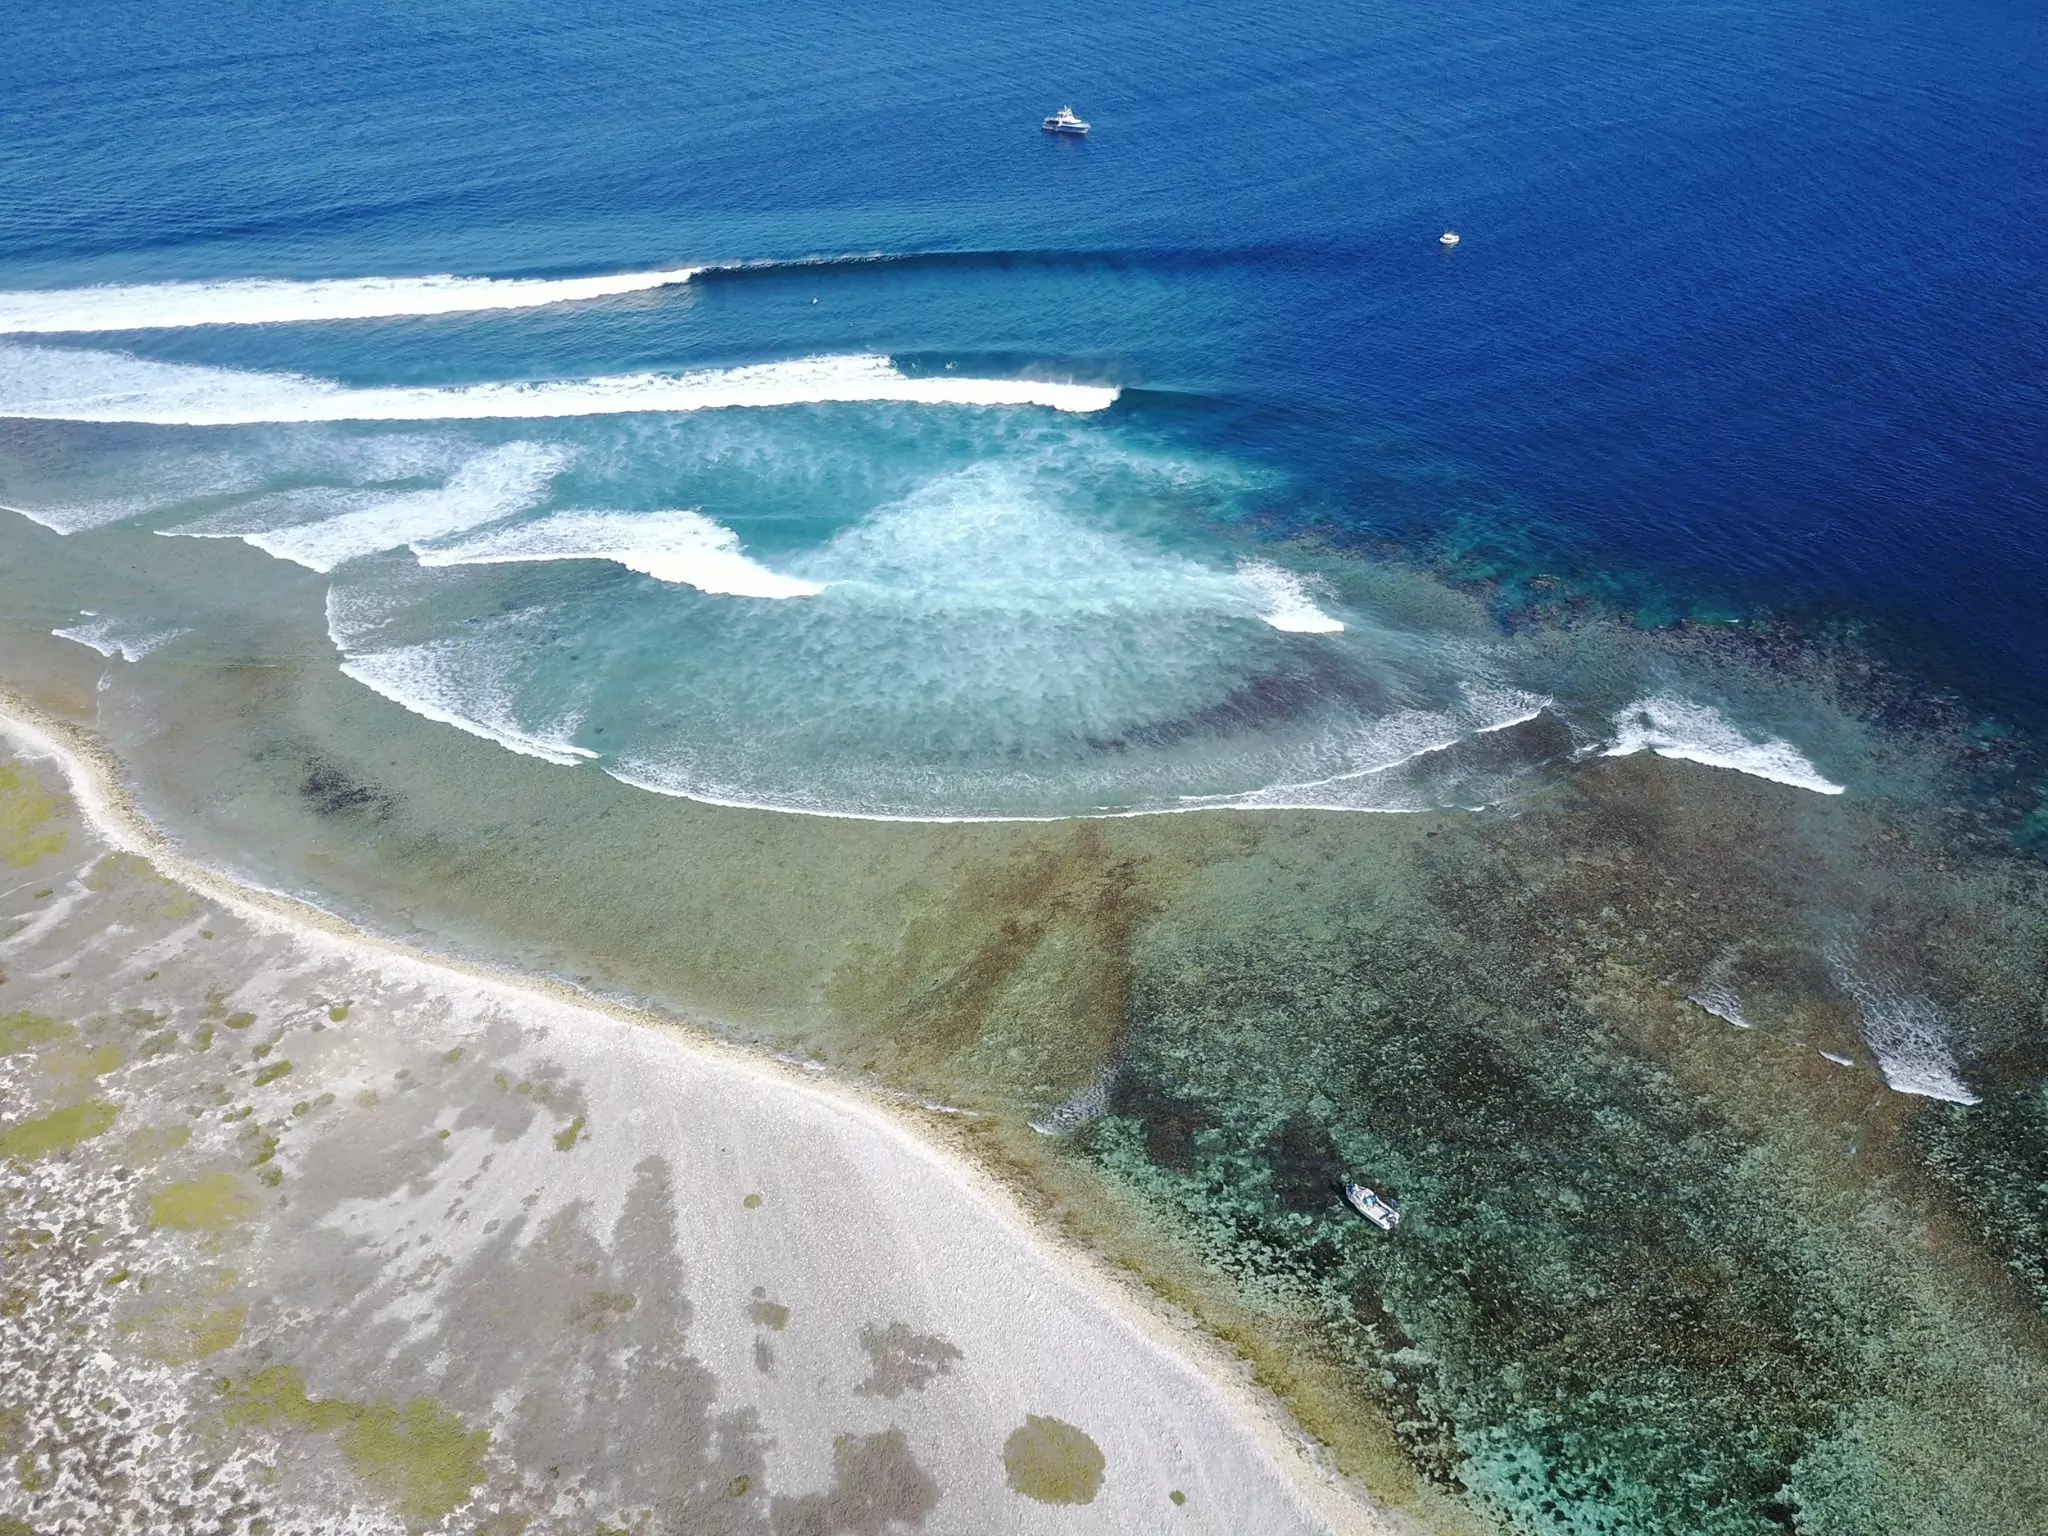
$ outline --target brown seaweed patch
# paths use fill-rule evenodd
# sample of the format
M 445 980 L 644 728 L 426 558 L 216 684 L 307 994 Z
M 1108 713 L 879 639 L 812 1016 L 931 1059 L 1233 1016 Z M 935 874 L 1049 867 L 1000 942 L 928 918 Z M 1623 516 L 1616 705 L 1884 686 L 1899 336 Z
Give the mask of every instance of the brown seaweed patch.
M 1038 835 L 962 878 L 939 903 L 913 917 L 890 950 L 864 949 L 849 955 L 834 974 L 829 1000 L 843 1018 L 882 1021 L 880 1036 L 910 1074 L 956 1078 L 978 1087 L 999 1083 L 1033 1100 L 1068 1093 L 1094 1078 L 1122 1035 L 1130 1004 L 1130 936 L 1148 909 L 1135 866 L 1099 827 L 1086 826 Z
M 355 812 L 367 813 L 380 817 L 389 815 L 397 802 L 386 789 L 364 781 L 336 763 L 316 760 L 310 764 L 300 790 L 302 800 L 321 815 L 337 815 Z
M 906 1391 L 922 1391 L 931 1381 L 948 1372 L 953 1362 L 964 1358 L 959 1348 L 941 1337 L 917 1334 L 901 1321 L 892 1321 L 884 1327 L 869 1326 L 861 1331 L 858 1341 L 874 1363 L 869 1377 L 853 1389 L 856 1395 L 896 1398 Z
M 747 1309 L 750 1319 L 758 1325 L 780 1332 L 787 1326 L 791 1313 L 789 1306 L 764 1298 L 757 1287 L 757 1294 L 760 1298 L 751 1302 Z
M 1045 1504 L 1085 1505 L 1095 1499 L 1104 1477 L 1107 1462 L 1094 1440 L 1078 1427 L 1048 1416 L 1027 1415 L 1024 1425 L 1012 1433 L 1004 1445 L 1003 1458 L 1009 1486 L 1026 1497 Z
M 827 1492 L 796 1497 L 776 1496 L 771 1503 L 772 1524 L 777 1536 L 885 1536 L 896 1526 L 920 1528 L 941 1497 L 938 1483 L 914 1460 L 902 1430 L 894 1427 L 870 1436 L 839 1435 L 833 1445 L 834 1480 Z

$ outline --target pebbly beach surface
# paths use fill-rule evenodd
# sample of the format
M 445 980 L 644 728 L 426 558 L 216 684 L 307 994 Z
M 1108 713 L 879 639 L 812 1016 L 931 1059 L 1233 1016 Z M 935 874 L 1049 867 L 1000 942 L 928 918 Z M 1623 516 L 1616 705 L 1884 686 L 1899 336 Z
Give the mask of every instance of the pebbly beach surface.
M 0 771 L 0 1215 L 7 1247 L 0 1349 L 0 1532 L 459 1532 L 1305 1531 L 1395 1529 L 1323 1468 L 1246 1384 L 1080 1258 L 1033 1234 L 999 1189 L 917 1131 L 913 1118 L 806 1072 L 512 980 L 438 963 L 179 863 L 122 804 L 102 765 L 24 720 L 10 720 Z

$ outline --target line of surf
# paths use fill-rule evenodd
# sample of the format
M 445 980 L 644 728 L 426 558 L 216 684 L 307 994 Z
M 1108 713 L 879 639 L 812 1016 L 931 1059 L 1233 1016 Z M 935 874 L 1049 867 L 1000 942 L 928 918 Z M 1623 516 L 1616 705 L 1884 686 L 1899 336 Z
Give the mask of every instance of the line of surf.
M 353 421 L 527 419 L 852 402 L 979 406 L 1040 406 L 1074 413 L 1104 410 L 1118 399 L 1118 387 L 1027 379 L 909 375 L 879 354 L 828 355 L 726 368 L 530 382 L 491 382 L 454 386 L 355 387 L 322 378 L 162 362 L 123 354 L 17 345 L 0 347 L 0 417 L 179 426 L 216 426 Z
M 253 277 L 0 291 L 0 334 L 78 334 L 439 316 L 581 303 L 706 281 L 728 282 L 814 272 L 869 269 L 1196 268 L 1241 264 L 1292 252 L 1292 247 L 1262 245 L 1220 248 L 998 249 L 844 252 L 708 262 L 696 265 L 570 277 L 532 278 L 441 274 L 302 279 Z
M 256 279 L 0 291 L 0 334 L 60 334 L 419 317 L 482 311 L 526 309 L 644 292 L 686 283 L 702 269 L 689 267 L 566 278 L 496 278 L 447 275 L 302 280 Z
M 1258 264 L 1278 259 L 1294 260 L 1312 248 L 1272 242 L 1213 247 L 1147 246 L 1083 248 L 1034 247 L 846 252 L 826 252 L 794 257 L 770 257 L 707 262 L 695 273 L 697 283 L 769 280 L 792 275 L 885 268 L 894 271 L 939 270 L 1194 270 Z

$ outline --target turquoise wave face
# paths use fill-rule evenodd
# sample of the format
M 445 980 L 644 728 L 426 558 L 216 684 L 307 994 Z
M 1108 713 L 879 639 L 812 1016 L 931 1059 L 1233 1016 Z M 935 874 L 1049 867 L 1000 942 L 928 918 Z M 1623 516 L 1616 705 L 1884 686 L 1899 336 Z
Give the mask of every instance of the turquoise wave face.
M 155 362 L 95 351 L 13 349 L 5 385 L 59 416 L 181 417 L 179 426 L 94 458 L 86 483 L 24 487 L 23 510 L 66 531 L 137 519 L 167 537 L 236 541 L 327 577 L 326 625 L 344 675 L 415 712 L 566 766 L 588 762 L 640 788 L 723 803 L 871 818 L 1035 818 L 1265 804 L 1403 811 L 1497 795 L 1504 764 L 1462 762 L 1453 749 L 1536 717 L 1545 699 L 1509 679 L 1513 667 L 1473 612 L 1421 621 L 1243 530 L 1296 492 L 1280 472 L 1209 449 L 1085 395 L 1059 406 L 966 404 L 1003 389 L 1058 390 L 1032 381 L 907 375 L 881 360 L 697 372 L 692 385 L 719 408 L 561 416 L 487 425 L 431 415 L 396 426 L 290 421 L 342 391 L 298 377 Z M 70 421 L 37 429 L 58 434 L 142 430 Z M 892 383 L 917 385 L 926 399 L 873 398 Z M 227 429 L 198 421 L 287 419 Z M 541 387 L 602 395 L 591 382 Z M 792 386 L 824 398 L 786 404 Z
M 174 538 L 237 543 L 323 578 L 324 625 L 342 675 L 417 714 L 562 766 L 591 765 L 637 788 L 721 804 L 862 818 L 964 820 L 1140 814 L 1231 807 L 1407 811 L 1498 802 L 1571 753 L 1654 750 L 1833 794 L 1843 786 L 1809 758 L 1816 742 L 1844 757 L 1809 713 L 1793 739 L 1712 675 L 1513 642 L 1480 607 L 1421 574 L 1270 536 L 1318 493 L 1293 472 L 1234 446 L 1226 412 L 1202 400 L 1010 370 L 837 354 L 639 373 L 416 384 L 361 382 L 38 341 L 0 344 L 0 406 L 23 443 L 6 494 L 21 513 L 69 535 L 120 524 Z M 500 301 L 502 285 L 452 280 L 389 284 L 265 284 L 249 313 L 245 285 L 71 295 L 71 307 L 268 332 L 273 311 Z M 58 633 L 126 652 L 189 621 L 175 609 L 64 625 Z M 218 565 L 222 584 L 242 581 L 247 557 Z M 345 352 L 354 324 L 314 345 Z

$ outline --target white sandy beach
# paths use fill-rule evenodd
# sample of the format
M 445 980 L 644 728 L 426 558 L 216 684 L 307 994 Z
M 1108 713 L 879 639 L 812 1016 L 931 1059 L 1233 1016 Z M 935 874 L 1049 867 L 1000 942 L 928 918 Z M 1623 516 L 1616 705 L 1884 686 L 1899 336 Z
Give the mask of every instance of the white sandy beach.
M 0 1512 L 39 1532 L 171 1531 L 265 1519 L 272 1531 L 1293 1531 L 1394 1529 L 1330 1474 L 1218 1349 L 1087 1256 L 1035 1231 L 1000 1186 L 917 1132 L 916 1116 L 805 1072 L 534 984 L 417 955 L 183 861 L 129 808 L 91 744 L 19 715 L 0 722 L 20 761 L 4 828 L 20 868 L 0 867 L 0 1018 L 19 1020 L 0 1062 L 6 1136 L 34 1123 L 58 1128 L 6 1165 L 11 1218 L 50 1231 L 23 1270 L 34 1301 L 0 1352 L 33 1407 L 8 1434 L 38 1473 L 0 1492 Z M 70 791 L 36 811 L 38 787 Z

